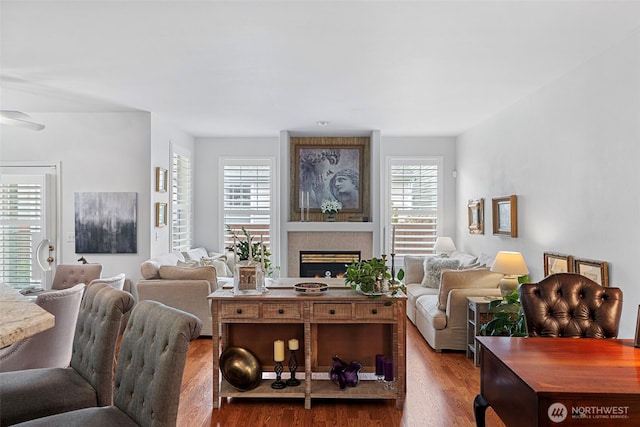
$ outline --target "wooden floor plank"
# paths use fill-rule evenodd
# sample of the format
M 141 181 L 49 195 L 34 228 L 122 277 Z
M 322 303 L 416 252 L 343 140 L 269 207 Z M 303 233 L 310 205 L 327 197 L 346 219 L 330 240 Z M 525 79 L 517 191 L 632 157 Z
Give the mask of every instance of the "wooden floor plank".
M 201 338 L 192 342 L 183 376 L 178 421 L 178 427 L 255 427 L 303 426 L 326 427 L 346 426 L 353 427 L 426 427 L 475 426 L 472 401 L 479 391 L 479 369 L 461 352 L 449 352 L 437 353 L 431 349 L 414 326 L 408 320 L 407 325 L 407 397 L 403 410 L 395 409 L 395 401 L 313 399 L 311 409 L 304 409 L 303 400 L 235 399 L 223 399 L 221 407 L 214 410 L 212 404 L 212 348 L 211 339 Z M 489 407 L 486 422 L 487 427 L 503 427 L 504 425 Z M 341 392 L 336 385 L 336 395 Z

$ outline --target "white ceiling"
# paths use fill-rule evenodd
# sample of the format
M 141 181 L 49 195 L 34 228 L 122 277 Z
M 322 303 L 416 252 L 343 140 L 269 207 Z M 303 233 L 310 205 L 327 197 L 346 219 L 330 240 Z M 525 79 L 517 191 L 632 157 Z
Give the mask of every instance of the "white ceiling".
M 456 135 L 481 122 L 614 45 L 640 28 L 640 1 L 454 1 L 251 1 L 57 1 L 1 0 L 0 5 L 0 109 L 28 112 L 149 111 L 168 117 L 193 136 L 274 136 L 281 130 L 317 132 L 316 121 L 329 121 L 324 132 L 354 132 L 377 129 L 388 135 Z

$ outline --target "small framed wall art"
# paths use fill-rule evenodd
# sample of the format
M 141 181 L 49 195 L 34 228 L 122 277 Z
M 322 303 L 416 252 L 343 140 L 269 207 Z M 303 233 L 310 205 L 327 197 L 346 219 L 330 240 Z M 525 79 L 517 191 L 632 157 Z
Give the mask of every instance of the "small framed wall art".
M 574 261 L 574 272 L 582 275 L 590 279 L 604 287 L 608 287 L 609 283 L 608 276 L 608 263 L 603 261 L 584 259 L 576 258 Z
M 167 192 L 168 170 L 160 167 L 156 167 L 156 191 L 159 192 Z
M 468 205 L 468 226 L 470 234 L 484 234 L 484 198 L 473 200 L 469 200 Z
M 493 235 L 506 235 L 514 238 L 517 237 L 517 195 L 511 195 L 492 199 L 492 208 L 493 230 Z
M 573 256 L 548 252 L 544 252 L 544 273 L 545 277 L 552 274 L 559 273 L 573 272 L 574 264 Z
M 167 203 L 158 203 L 160 202 L 156 203 L 156 227 L 163 227 L 167 225 Z

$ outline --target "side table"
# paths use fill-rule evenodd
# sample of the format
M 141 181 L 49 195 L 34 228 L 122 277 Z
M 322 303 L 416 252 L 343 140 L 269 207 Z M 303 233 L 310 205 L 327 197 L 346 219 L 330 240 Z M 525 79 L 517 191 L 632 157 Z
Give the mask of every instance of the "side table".
M 467 313 L 467 343 L 466 354 L 467 358 L 473 358 L 475 367 L 479 366 L 480 345 L 475 337 L 480 335 L 480 329 L 483 324 L 487 323 L 493 318 L 493 314 L 489 312 L 489 304 L 491 300 L 484 297 L 467 297 L 468 302 Z

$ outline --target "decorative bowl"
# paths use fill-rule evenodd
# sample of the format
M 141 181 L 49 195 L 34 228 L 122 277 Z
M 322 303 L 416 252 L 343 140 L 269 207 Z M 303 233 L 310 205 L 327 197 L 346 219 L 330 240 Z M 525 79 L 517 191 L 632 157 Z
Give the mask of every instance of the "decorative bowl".
M 262 382 L 262 367 L 257 357 L 247 349 L 239 347 L 229 347 L 224 350 L 220 356 L 219 363 L 222 374 L 225 380 L 233 387 L 241 391 L 247 391 L 256 388 Z
M 328 285 L 323 283 L 311 282 L 306 282 L 300 283 L 294 285 L 295 291 L 302 293 L 306 295 L 315 296 L 321 295 L 328 290 Z

